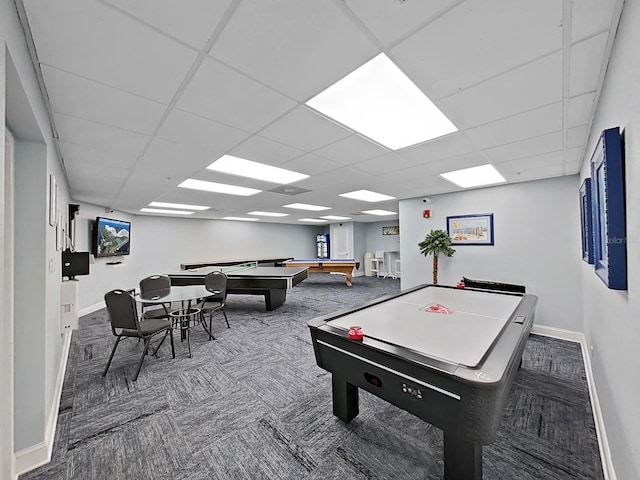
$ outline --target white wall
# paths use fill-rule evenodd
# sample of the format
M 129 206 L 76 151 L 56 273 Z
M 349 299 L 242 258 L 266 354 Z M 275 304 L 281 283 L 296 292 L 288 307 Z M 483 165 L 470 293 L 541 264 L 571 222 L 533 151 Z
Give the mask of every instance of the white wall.
M 90 266 L 91 274 L 87 276 L 77 277 L 80 281 L 79 306 L 82 314 L 102 305 L 104 293 L 115 288 L 137 288 L 140 279 L 152 274 L 167 273 L 179 270 L 182 263 L 218 260 L 218 261 L 285 257 L 316 258 L 316 234 L 324 232 L 324 227 L 301 225 L 290 225 L 255 222 L 208 220 L 132 215 L 121 212 L 106 213 L 103 207 L 80 203 L 80 213 L 76 221 L 76 251 L 91 251 L 92 226 L 97 216 L 131 221 L 131 255 L 114 258 L 124 263 L 110 267 L 107 262 L 114 261 L 113 257 L 96 258 Z
M 14 378 L 14 411 L 3 413 L 3 425 L 7 424 L 4 415 L 14 415 L 14 448 L 18 452 L 29 449 L 33 452 L 45 445 L 38 453 L 46 451 L 48 437 L 57 417 L 55 387 L 61 359 L 62 343 L 60 323 L 60 257 L 55 245 L 55 227 L 49 226 L 47 220 L 47 187 L 49 175 L 53 173 L 60 179 L 60 192 L 62 199 L 66 199 L 66 187 L 62 170 L 55 153 L 50 124 L 13 1 L 0 0 L 0 48 L 7 53 L 0 58 L 0 94 L 3 98 L 0 130 L 9 129 L 15 136 L 15 232 L 6 232 L 5 235 L 26 234 L 16 239 L 16 256 L 15 307 L 20 321 L 4 316 L 2 322 L 14 322 L 14 344 L 15 358 L 14 371 L 10 373 Z M 9 478 L 12 474 L 3 463 L 2 477 Z
M 580 268 L 584 303 L 584 331 L 590 350 L 590 358 L 617 479 L 640 479 L 640 408 L 637 403 L 640 392 L 640 356 L 638 352 L 640 345 L 640 234 L 640 122 L 640 63 L 638 59 L 638 46 L 640 42 L 640 1 L 626 0 L 624 7 L 589 141 L 588 153 L 584 161 L 581 178 L 590 176 L 589 158 L 601 131 L 618 125 L 625 134 L 625 159 L 628 291 L 610 291 L 595 274 L 592 265 L 582 264 Z
M 582 331 L 581 291 L 578 279 L 581 266 L 578 185 L 578 175 L 551 179 L 431 196 L 431 219 L 421 218 L 424 205 L 421 198 L 400 201 L 401 289 L 432 282 L 432 256 L 425 258 L 417 246 L 432 229 L 447 229 L 445 217 L 454 215 L 494 213 L 494 246 L 455 246 L 456 252 L 453 257 L 439 256 L 438 284 L 454 285 L 463 277 L 526 285 L 527 292 L 540 297 L 536 313 L 536 324 L 577 331 Z
M 367 251 L 373 253 L 377 250 L 390 251 L 400 251 L 400 236 L 402 235 L 402 231 L 400 231 L 400 235 L 382 235 L 382 227 L 395 226 L 399 226 L 399 220 L 395 219 L 394 220 L 371 223 L 366 223 L 366 239 Z

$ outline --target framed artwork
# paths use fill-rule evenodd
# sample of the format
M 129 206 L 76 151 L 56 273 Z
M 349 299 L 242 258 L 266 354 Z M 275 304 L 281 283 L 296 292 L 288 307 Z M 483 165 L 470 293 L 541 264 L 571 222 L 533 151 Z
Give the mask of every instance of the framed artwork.
M 58 211 L 57 200 L 58 195 L 57 188 L 57 184 L 56 180 L 55 175 L 51 174 L 50 176 L 49 195 L 49 222 L 50 226 L 56 226 L 57 222 L 57 209 Z
M 582 242 L 582 260 L 590 264 L 594 264 L 594 243 L 593 220 L 592 193 L 591 178 L 586 178 L 583 183 L 579 191 L 580 199 L 581 236 Z
M 594 249 L 594 265 L 596 273 L 610 289 L 621 290 L 627 290 L 626 229 L 624 171 L 624 163 L 622 153 L 623 139 L 617 126 L 602 132 L 591 159 L 592 209 L 592 221 Z
M 382 235 L 399 235 L 399 226 L 388 226 L 386 227 L 382 227 Z
M 493 214 L 475 214 L 471 215 L 447 216 L 447 232 L 452 240 L 452 245 L 494 245 Z

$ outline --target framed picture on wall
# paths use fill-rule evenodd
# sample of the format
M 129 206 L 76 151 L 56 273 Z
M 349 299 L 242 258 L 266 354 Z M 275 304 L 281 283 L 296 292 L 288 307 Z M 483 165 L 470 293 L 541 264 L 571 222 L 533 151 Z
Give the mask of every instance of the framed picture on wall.
M 493 214 L 474 214 L 470 215 L 447 216 L 447 232 L 452 240 L 452 245 L 494 245 Z
M 592 194 L 591 178 L 586 178 L 583 183 L 579 191 L 580 199 L 581 236 L 582 244 L 582 257 L 584 261 L 590 264 L 594 264 L 594 244 Z
M 57 184 L 56 180 L 55 175 L 51 174 L 50 176 L 49 195 L 49 222 L 50 226 L 56 226 L 57 222 L 57 209 L 58 211 L 57 200 L 58 195 L 57 188 Z
M 385 226 L 387 227 L 382 227 L 382 235 L 399 235 L 399 226 Z
M 592 209 L 593 214 L 592 221 L 594 250 L 594 264 L 596 273 L 610 289 L 623 290 L 627 289 L 625 193 L 624 176 L 623 145 L 623 138 L 617 126 L 602 132 L 591 159 Z

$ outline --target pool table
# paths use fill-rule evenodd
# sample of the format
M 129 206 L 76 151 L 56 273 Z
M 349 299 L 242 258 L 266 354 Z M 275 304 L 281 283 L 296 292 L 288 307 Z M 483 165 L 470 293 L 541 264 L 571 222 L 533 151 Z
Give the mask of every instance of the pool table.
M 528 294 L 431 285 L 421 285 L 398 294 L 386 296 L 359 307 L 315 318 L 308 322 L 317 364 L 332 374 L 333 414 L 348 423 L 359 414 L 358 389 L 363 389 L 413 414 L 443 430 L 444 436 L 444 477 L 449 480 L 482 479 L 482 445 L 493 443 L 534 319 L 537 297 Z M 358 339 L 354 326 L 361 327 L 362 340 Z
M 307 270 L 304 266 L 295 269 L 282 267 L 269 267 L 259 266 L 256 261 L 236 265 L 222 266 L 213 266 L 184 270 L 168 274 L 172 286 L 195 285 L 203 285 L 206 275 L 214 271 L 221 271 L 227 275 L 227 294 L 243 294 L 260 295 L 264 297 L 266 310 L 271 311 L 281 306 L 286 300 L 287 291 L 308 277 Z
M 359 267 L 359 262 L 352 259 L 322 259 L 300 260 L 295 259 L 282 262 L 283 266 L 290 267 L 308 267 L 308 272 L 340 273 L 346 275 L 346 285 L 350 287 L 352 286 L 352 276 L 353 270 Z

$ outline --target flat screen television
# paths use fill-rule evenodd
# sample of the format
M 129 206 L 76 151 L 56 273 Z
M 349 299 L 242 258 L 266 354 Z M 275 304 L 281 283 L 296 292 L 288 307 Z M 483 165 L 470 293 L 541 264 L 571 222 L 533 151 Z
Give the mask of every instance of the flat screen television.
M 78 252 L 64 251 L 62 254 L 62 276 L 71 279 L 75 278 L 75 276 L 84 275 L 89 275 L 90 271 L 89 268 L 90 261 L 89 256 L 89 252 Z
M 130 240 L 131 226 L 130 222 L 101 217 L 97 217 L 94 232 L 94 255 L 97 257 L 118 256 L 130 254 Z

